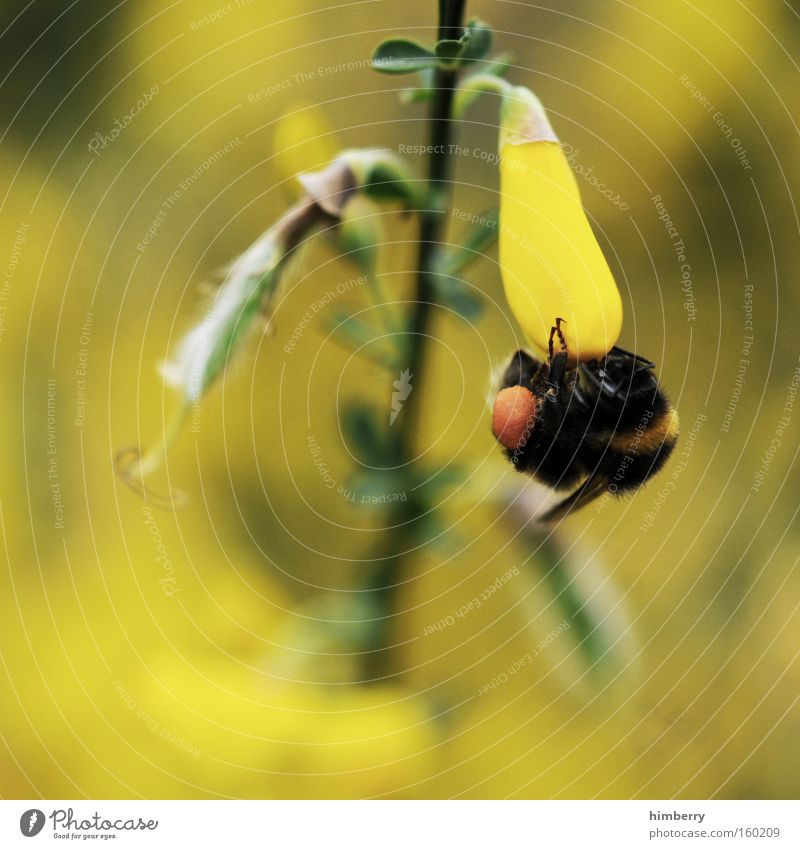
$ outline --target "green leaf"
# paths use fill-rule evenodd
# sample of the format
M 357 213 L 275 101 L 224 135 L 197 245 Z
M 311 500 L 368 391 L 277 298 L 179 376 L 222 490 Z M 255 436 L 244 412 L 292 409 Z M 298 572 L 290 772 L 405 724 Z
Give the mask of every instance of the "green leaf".
M 380 428 L 375 418 L 375 411 L 371 408 L 358 403 L 354 403 L 347 407 L 342 416 L 342 427 L 351 451 L 356 455 L 358 460 L 366 465 L 379 466 L 384 465 L 387 456 L 388 446 L 386 427 Z
M 469 61 L 475 61 L 480 60 L 487 56 L 491 50 L 493 41 L 492 32 L 488 24 L 479 19 L 473 18 L 467 24 L 467 31 L 470 36 L 468 43 L 462 54 L 462 60 Z
M 404 74 L 422 70 L 428 68 L 436 68 L 439 64 L 439 60 L 434 52 L 425 46 L 409 39 L 397 38 L 390 38 L 379 44 L 373 53 L 371 61 L 373 69 L 382 73 L 395 74 Z
M 384 241 L 378 207 L 364 196 L 356 196 L 348 202 L 344 210 L 341 222 L 338 228 L 338 244 L 340 251 L 357 264 L 361 271 L 370 276 L 374 274 L 379 245 Z
M 573 635 L 588 667 L 596 674 L 605 672 L 609 664 L 615 665 L 615 646 L 608 641 L 603 618 L 599 615 L 602 611 L 597 610 L 569 569 L 570 549 L 565 550 L 549 535 L 540 540 L 537 556 L 555 600 L 561 610 L 565 620 L 573 630 Z
M 416 69 L 420 79 L 418 85 L 405 90 L 401 93 L 401 101 L 406 104 L 431 100 L 434 92 L 434 73 L 437 66 L 452 68 L 454 64 L 465 64 L 482 60 L 490 52 L 492 44 L 492 31 L 485 22 L 475 18 L 468 23 L 463 35 L 458 39 L 445 39 L 436 43 L 434 50 L 435 56 L 442 61 L 431 63 L 426 61 L 424 67 Z M 503 73 L 508 66 L 507 62 L 501 71 L 496 61 L 483 67 L 483 73 Z M 386 67 L 376 68 L 389 73 L 402 73 L 407 71 L 396 70 Z
M 437 42 L 435 46 L 435 53 L 441 59 L 448 61 L 453 61 L 459 58 L 463 53 L 469 39 L 467 31 L 461 39 L 456 40 L 450 39 L 444 39 Z
M 479 73 L 483 74 L 487 74 L 499 77 L 503 77 L 510 67 L 514 57 L 512 53 L 503 51 L 505 52 L 499 53 L 485 64 L 481 66 Z
M 488 77 L 496 77 L 501 80 L 511 65 L 512 55 L 506 52 L 497 55 L 486 63 L 482 63 L 475 72 L 465 76 L 460 83 L 456 95 L 453 106 L 453 117 L 461 118 L 469 106 L 489 89 L 471 85 L 474 81 L 484 79 Z
M 373 326 L 348 313 L 342 308 L 333 308 L 325 318 L 324 323 L 332 334 L 332 338 L 336 343 L 346 341 L 352 349 L 357 349 L 360 356 L 364 356 L 390 371 L 395 371 L 399 367 L 396 358 L 387 348 L 376 343 L 378 332 Z
M 441 500 L 466 479 L 468 472 L 467 468 L 455 462 L 439 468 L 426 467 L 416 472 L 413 478 L 414 489 L 420 493 L 428 503 L 433 503 Z
M 435 269 L 442 275 L 457 275 L 470 263 L 484 254 L 489 247 L 496 241 L 499 231 L 499 210 L 495 207 L 473 216 L 470 225 L 460 240 L 459 244 L 441 251 Z
M 389 471 L 380 469 L 372 470 L 368 469 L 352 475 L 347 479 L 347 487 L 354 492 L 358 504 L 387 505 L 408 500 L 409 494 L 404 487 L 405 479 L 403 475 L 395 471 Z
M 484 310 L 483 302 L 466 283 L 456 277 L 438 274 L 434 278 L 434 286 L 436 291 L 437 301 L 446 307 L 451 309 L 467 320 L 474 320 L 481 316 Z
M 443 552 L 462 551 L 469 545 L 469 540 L 451 527 L 450 522 L 445 520 L 440 511 L 430 510 L 417 519 L 409 529 L 409 536 L 415 546 L 433 549 Z
M 462 36 L 458 39 L 444 39 L 437 42 L 435 46 L 435 52 L 438 57 L 449 62 L 460 60 L 464 62 L 481 60 L 490 52 L 492 45 L 492 34 L 488 24 L 478 19 L 472 19 L 468 24 Z
M 426 68 L 418 71 L 419 85 L 402 91 L 400 97 L 402 103 L 407 104 L 426 101 L 432 99 L 434 92 L 435 70 L 432 68 Z
M 416 207 L 419 202 L 419 188 L 406 178 L 400 179 L 396 168 L 387 164 L 378 162 L 371 166 L 365 175 L 363 189 L 366 196 L 378 200 L 397 200 L 412 208 Z
M 411 209 L 419 209 L 424 200 L 424 183 L 410 168 L 403 158 L 385 149 L 346 150 L 338 157 L 349 166 L 357 186 L 366 196 L 379 200 L 398 200 Z
M 291 255 L 307 236 L 318 228 L 322 212 L 312 199 L 306 198 L 293 206 L 241 255 L 231 266 L 204 318 L 185 334 L 169 361 L 163 366 L 163 373 L 168 383 L 180 390 L 185 400 L 192 405 L 223 371 L 233 355 L 241 348 L 250 331 L 257 326 L 261 317 L 267 315 Z

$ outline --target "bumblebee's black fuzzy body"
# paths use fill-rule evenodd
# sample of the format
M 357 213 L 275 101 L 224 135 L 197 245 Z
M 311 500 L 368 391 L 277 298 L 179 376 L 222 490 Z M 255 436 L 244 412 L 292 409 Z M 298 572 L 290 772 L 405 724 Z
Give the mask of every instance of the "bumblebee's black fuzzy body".
M 540 363 L 522 349 L 513 355 L 502 379 L 503 388 L 521 386 L 530 390 L 536 402 L 535 420 L 526 439 L 506 453 L 515 467 L 557 490 L 578 486 L 577 490 L 542 518 L 553 520 L 599 496 L 605 491 L 618 495 L 636 490 L 666 462 L 678 438 L 677 416 L 653 374 L 654 364 L 639 356 L 615 347 L 604 358 L 568 367 L 566 346 L 562 338 L 562 350 L 551 354 L 547 363 Z M 553 332 L 558 334 L 558 323 Z

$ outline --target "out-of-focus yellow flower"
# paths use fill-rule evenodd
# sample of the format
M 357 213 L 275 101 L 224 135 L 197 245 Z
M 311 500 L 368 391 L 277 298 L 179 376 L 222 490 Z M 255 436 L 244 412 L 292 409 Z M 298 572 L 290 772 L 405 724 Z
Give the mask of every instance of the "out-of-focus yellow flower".
M 584 212 L 577 183 L 557 137 L 540 102 L 527 88 L 502 85 L 503 100 L 499 148 L 501 189 L 499 251 L 505 293 L 513 313 L 532 344 L 546 353 L 552 324 L 557 316 L 563 318 L 571 362 L 600 358 L 617 342 L 622 322 L 622 304 L 617 286 Z
M 294 104 L 291 110 L 284 113 L 276 125 L 272 145 L 275 170 L 285 184 L 287 190 L 297 196 L 301 193 L 296 178 L 298 174 L 321 169 L 336 157 L 341 148 L 331 125 L 324 112 L 320 109 L 304 103 Z

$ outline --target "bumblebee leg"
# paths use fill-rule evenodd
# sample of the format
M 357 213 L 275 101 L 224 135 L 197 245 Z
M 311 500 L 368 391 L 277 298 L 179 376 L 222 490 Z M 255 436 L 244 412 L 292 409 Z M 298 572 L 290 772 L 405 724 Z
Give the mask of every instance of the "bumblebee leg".
M 530 387 L 536 375 L 542 368 L 543 364 L 533 358 L 525 351 L 521 349 L 512 355 L 511 359 L 503 375 L 501 382 L 502 388 L 508 388 L 514 386 L 523 386 Z
M 549 356 L 548 363 L 548 374 L 545 382 L 551 394 L 564 387 L 567 373 L 567 347 L 566 340 L 559 326 L 565 321 L 557 316 L 555 325 L 551 327 L 548 345 Z M 557 335 L 561 349 L 558 353 L 554 353 L 554 339 Z
M 643 364 L 648 368 L 655 368 L 655 363 L 640 355 L 628 351 L 617 346 L 614 346 L 609 353 L 614 353 L 623 355 L 633 359 Z
M 548 344 L 549 360 L 551 363 L 554 358 L 554 338 L 557 334 L 562 352 L 567 353 L 567 347 L 566 340 L 560 326 L 562 323 L 566 323 L 562 318 L 556 317 L 555 322 L 556 322 L 555 326 L 551 326 Z
M 600 390 L 602 386 L 602 382 L 583 362 L 577 367 L 583 376 L 595 386 L 596 389 Z
M 572 395 L 576 402 L 584 406 L 589 406 L 586 398 L 576 381 L 572 389 Z
M 561 347 L 561 351 L 565 353 L 567 352 L 567 345 L 566 340 L 561 329 L 561 323 L 566 324 L 565 320 L 557 316 L 555 320 L 556 321 L 555 332 L 558 336 Z
M 585 506 L 608 491 L 608 481 L 601 476 L 591 475 L 572 494 L 538 517 L 540 523 L 552 523 L 565 518 L 568 514 Z

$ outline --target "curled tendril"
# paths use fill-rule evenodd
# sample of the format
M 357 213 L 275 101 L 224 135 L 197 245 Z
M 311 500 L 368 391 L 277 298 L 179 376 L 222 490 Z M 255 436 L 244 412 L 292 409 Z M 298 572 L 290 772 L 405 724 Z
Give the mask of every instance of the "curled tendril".
M 129 446 L 118 451 L 114 458 L 114 468 L 120 479 L 133 491 L 157 508 L 173 512 L 185 506 L 189 500 L 186 495 L 181 489 L 175 489 L 171 494 L 163 495 L 155 492 L 144 483 L 144 478 L 149 470 L 148 455 L 143 456 L 141 450 L 136 446 Z
M 178 489 L 166 495 L 158 494 L 145 484 L 144 479 L 163 466 L 168 450 L 179 434 L 188 411 L 184 408 L 179 410 L 173 418 L 164 435 L 164 439 L 143 455 L 139 446 L 129 446 L 118 451 L 114 458 L 114 467 L 118 476 L 128 487 L 154 506 L 172 512 L 185 506 L 188 501 L 186 494 Z

